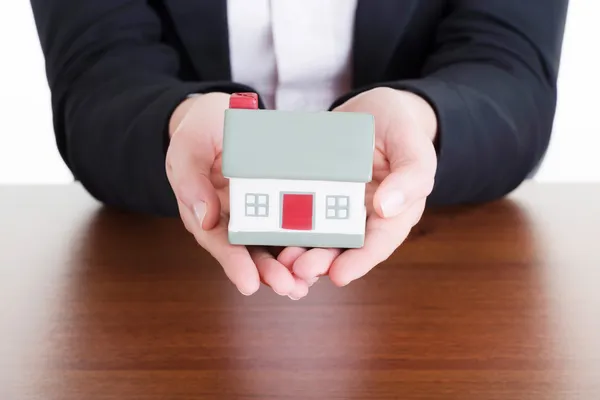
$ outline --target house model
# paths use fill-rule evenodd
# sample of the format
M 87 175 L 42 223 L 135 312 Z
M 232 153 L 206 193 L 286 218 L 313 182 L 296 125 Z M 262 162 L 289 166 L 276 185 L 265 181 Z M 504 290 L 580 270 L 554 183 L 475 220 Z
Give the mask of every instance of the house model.
M 374 145 L 374 117 L 368 114 L 336 112 L 306 112 L 265 110 L 259 109 L 257 95 L 252 93 L 232 94 L 229 109 L 225 111 L 222 163 L 223 175 L 229 179 L 230 197 L 230 220 L 228 229 L 229 243 L 241 245 L 288 246 L 341 248 L 358 248 L 364 245 L 366 219 L 365 196 L 366 184 L 371 181 Z

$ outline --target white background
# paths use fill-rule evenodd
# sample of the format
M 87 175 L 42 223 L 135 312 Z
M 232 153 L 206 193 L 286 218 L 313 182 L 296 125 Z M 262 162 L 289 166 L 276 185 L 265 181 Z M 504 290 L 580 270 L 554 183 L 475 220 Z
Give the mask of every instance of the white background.
M 60 158 L 55 146 L 50 105 L 50 98 L 45 75 L 44 64 L 31 12 L 29 1 L 0 1 L 0 183 L 63 183 L 72 181 L 72 177 Z M 535 177 L 538 181 L 600 181 L 600 99 L 600 25 L 597 20 L 600 10 L 600 0 L 571 0 L 563 53 L 563 61 L 559 80 L 560 92 L 554 133 L 551 145 L 543 164 Z

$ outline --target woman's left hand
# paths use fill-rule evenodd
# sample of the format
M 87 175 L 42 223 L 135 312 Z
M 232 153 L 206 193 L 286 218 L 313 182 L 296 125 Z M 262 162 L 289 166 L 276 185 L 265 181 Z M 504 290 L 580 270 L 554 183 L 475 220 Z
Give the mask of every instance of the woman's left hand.
M 420 97 L 414 94 L 389 88 L 378 88 L 360 94 L 338 107 L 335 111 L 368 113 L 374 116 L 376 135 L 372 182 L 368 184 L 366 197 L 367 215 L 365 242 L 364 247 L 340 252 L 335 250 L 315 249 L 305 252 L 288 248 L 279 258 L 287 258 L 286 252 L 293 258 L 285 261 L 293 264 L 294 273 L 310 282 L 319 275 L 328 274 L 334 285 L 343 286 L 363 276 L 380 263 L 386 260 L 404 241 L 413 227 L 420 219 L 424 210 L 427 196 L 432 192 L 437 165 L 437 157 L 434 145 L 437 129 L 437 118 L 431 106 Z

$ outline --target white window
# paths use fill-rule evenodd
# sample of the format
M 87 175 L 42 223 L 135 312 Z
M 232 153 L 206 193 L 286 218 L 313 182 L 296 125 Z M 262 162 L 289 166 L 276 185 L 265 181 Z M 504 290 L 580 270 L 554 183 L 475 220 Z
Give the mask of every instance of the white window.
M 326 201 L 326 219 L 345 219 L 349 218 L 349 196 L 327 196 Z
M 266 194 L 248 193 L 245 197 L 245 216 L 256 217 L 268 217 L 269 213 L 269 196 Z

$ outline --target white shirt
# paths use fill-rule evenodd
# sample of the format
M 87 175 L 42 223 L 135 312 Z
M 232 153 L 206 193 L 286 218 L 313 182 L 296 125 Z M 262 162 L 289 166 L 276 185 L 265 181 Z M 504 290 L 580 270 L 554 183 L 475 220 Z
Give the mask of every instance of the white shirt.
M 350 89 L 351 75 L 351 56 L 356 0 L 228 0 L 229 39 L 232 79 L 236 82 L 251 86 L 261 95 L 268 109 L 320 111 L 327 109 L 335 99 Z

